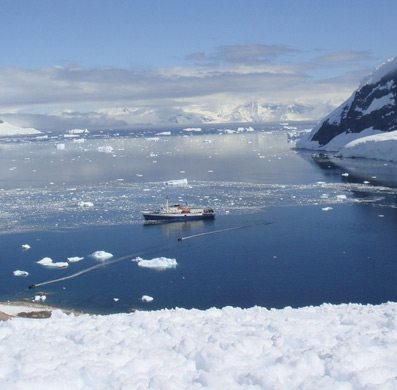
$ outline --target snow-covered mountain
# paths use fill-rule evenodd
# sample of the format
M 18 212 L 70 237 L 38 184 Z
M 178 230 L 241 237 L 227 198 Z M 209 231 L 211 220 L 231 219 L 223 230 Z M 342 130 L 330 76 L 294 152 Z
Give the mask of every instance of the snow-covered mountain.
M 372 157 L 390 160 L 397 160 L 397 57 L 384 63 L 362 81 L 359 87 L 349 99 L 323 119 L 307 136 L 299 140 L 296 147 L 330 151 L 339 151 L 340 155 L 351 157 Z M 378 153 L 375 157 L 373 153 L 374 148 L 387 154 Z
M 163 125 L 171 124 L 178 125 L 194 125 L 214 123 L 245 123 L 249 122 L 254 123 L 289 121 L 313 121 L 313 118 L 321 118 L 334 107 L 328 104 L 323 104 L 315 106 L 299 104 L 273 104 L 273 105 L 258 101 L 252 101 L 242 104 L 235 104 L 226 102 L 218 106 L 214 106 L 208 107 L 196 105 L 180 107 L 169 107 L 160 109 L 157 107 L 117 107 L 101 109 L 97 111 L 98 115 L 104 116 L 109 119 L 121 121 L 130 126 L 138 124 Z
M 38 134 L 42 133 L 40 131 L 33 128 L 24 128 L 13 125 L 6 122 L 0 119 L 0 137 L 3 136 L 29 135 Z

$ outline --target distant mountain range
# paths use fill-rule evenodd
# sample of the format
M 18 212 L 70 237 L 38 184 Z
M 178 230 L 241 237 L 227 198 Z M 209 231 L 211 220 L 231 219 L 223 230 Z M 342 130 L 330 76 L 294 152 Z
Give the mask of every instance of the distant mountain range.
M 214 123 L 258 123 L 286 121 L 313 121 L 313 118 L 320 118 L 335 108 L 329 104 L 322 104 L 314 106 L 299 104 L 275 104 L 271 105 L 257 101 L 253 101 L 245 104 L 235 105 L 226 103 L 220 106 L 209 109 L 198 107 L 183 108 L 168 110 L 160 110 L 153 108 L 119 107 L 99 110 L 98 113 L 117 120 L 132 124 L 165 125 L 194 125 Z

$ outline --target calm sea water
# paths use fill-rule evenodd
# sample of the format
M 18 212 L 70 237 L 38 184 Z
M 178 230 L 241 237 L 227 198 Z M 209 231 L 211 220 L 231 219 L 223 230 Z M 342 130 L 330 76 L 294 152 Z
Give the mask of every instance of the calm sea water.
M 255 127 L 255 131 L 230 134 L 230 129 L 204 129 L 200 132 L 174 130 L 170 136 L 156 135 L 155 131 L 111 136 L 105 133 L 85 135 L 85 142 L 76 142 L 59 134 L 53 135 L 45 142 L 29 138 L 23 141 L 5 140 L 0 145 L 0 224 L 3 232 L 0 236 L 0 300 L 32 299 L 37 292 L 48 293 L 46 303 L 101 313 L 127 312 L 131 309 L 200 308 L 231 306 L 250 307 L 254 305 L 276 308 L 348 302 L 377 303 L 397 300 L 397 164 L 375 161 L 347 160 L 295 151 L 288 139 L 288 133 L 304 130 L 305 126 L 292 129 L 279 126 Z M 176 201 L 215 207 L 217 214 L 215 221 L 145 225 L 139 211 L 159 205 L 167 194 Z M 162 257 L 176 259 L 177 267 L 159 271 L 140 267 L 132 260 L 138 256 L 148 260 Z M 36 263 L 44 257 L 63 262 L 76 255 L 85 259 L 62 269 L 48 269 Z M 110 252 L 114 257 L 102 263 L 90 255 L 99 250 Z M 188 187 L 168 187 L 164 181 L 188 178 Z M 66 277 L 73 278 L 29 289 L 29 285 Z M 28 277 L 14 277 L 14 270 L 28 271 Z M 155 298 L 149 304 L 141 301 L 143 294 Z M 29 244 L 32 248 L 23 252 L 22 244 Z

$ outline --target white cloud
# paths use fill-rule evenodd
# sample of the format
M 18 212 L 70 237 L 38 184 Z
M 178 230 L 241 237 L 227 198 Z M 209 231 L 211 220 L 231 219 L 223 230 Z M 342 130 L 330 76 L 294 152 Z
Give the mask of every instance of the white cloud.
M 80 127 L 120 128 L 139 123 L 157 123 L 185 113 L 193 113 L 199 117 L 201 107 L 203 115 L 210 114 L 209 120 L 217 119 L 216 113 L 224 110 L 224 105 L 241 105 L 256 101 L 262 104 L 308 104 L 313 106 L 312 112 L 318 112 L 314 106 L 337 105 L 347 98 L 358 85 L 360 73 L 348 73 L 341 71 L 338 76 L 327 77 L 327 62 L 332 68 L 337 61 L 339 66 L 369 60 L 365 52 L 336 52 L 306 61 L 299 61 L 293 57 L 294 49 L 273 45 L 251 45 L 222 46 L 212 54 L 195 53 L 188 56 L 196 65 L 150 70 L 138 70 L 114 68 L 85 68 L 78 66 L 61 67 L 57 66 L 36 69 L 10 68 L 0 68 L 0 115 L 16 125 L 36 126 L 40 129 Z M 125 114 L 120 114 L 120 108 L 126 108 Z M 290 59 L 281 62 L 280 58 L 286 56 Z

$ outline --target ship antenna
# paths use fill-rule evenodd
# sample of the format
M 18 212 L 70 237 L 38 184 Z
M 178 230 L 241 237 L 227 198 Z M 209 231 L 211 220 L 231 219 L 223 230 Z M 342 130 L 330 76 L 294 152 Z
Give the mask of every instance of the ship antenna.
M 169 212 L 169 208 L 168 203 L 169 197 L 167 194 L 166 199 L 166 212 L 168 213 Z

